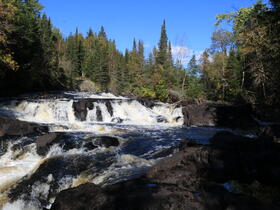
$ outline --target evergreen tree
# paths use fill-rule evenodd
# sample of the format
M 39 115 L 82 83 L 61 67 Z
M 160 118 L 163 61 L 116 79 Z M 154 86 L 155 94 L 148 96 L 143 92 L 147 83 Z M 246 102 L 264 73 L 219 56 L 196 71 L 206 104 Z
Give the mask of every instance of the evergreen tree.
M 161 31 L 160 40 L 158 44 L 158 53 L 156 59 L 156 64 L 164 65 L 167 61 L 167 49 L 168 39 L 166 31 L 166 26 L 165 21 L 164 19 L 163 24 L 161 28 Z
M 107 34 L 106 36 L 105 30 L 103 26 L 102 25 L 98 34 L 98 37 L 101 38 L 105 39 L 106 41 L 107 38 Z
M 94 35 L 94 33 L 92 29 L 90 27 L 87 33 L 87 38 L 95 36 Z
M 139 59 L 140 67 L 143 72 L 144 69 L 145 60 L 144 53 L 144 45 L 143 41 L 139 40 L 138 43 L 138 51 Z

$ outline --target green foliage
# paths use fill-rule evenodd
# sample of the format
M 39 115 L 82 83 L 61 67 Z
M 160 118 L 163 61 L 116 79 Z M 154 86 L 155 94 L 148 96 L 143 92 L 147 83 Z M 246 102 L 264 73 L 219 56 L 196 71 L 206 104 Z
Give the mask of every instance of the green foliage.
M 279 96 L 280 90 L 279 80 L 280 76 L 279 70 L 280 60 L 280 40 L 279 36 L 280 28 L 280 22 L 279 3 L 276 1 L 271 1 L 273 6 L 272 8 L 264 4 L 260 0 L 256 4 L 251 7 L 242 8 L 238 11 L 230 15 L 226 15 L 220 16 L 220 20 L 224 19 L 233 21 L 233 28 L 237 46 L 238 46 L 238 51 L 244 62 L 243 64 L 244 68 L 244 76 L 243 80 L 245 92 L 253 93 L 255 100 L 252 102 L 256 103 L 280 104 Z
M 148 88 L 142 87 L 141 87 L 137 90 L 137 94 L 141 97 L 149 98 L 154 99 L 156 98 L 156 93 L 152 90 Z

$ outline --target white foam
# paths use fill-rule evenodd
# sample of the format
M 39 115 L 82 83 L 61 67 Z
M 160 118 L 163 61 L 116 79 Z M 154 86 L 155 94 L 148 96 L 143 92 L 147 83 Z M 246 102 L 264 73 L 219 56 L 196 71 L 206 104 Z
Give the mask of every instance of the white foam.
M 21 155 L 18 156 L 20 157 L 15 157 L 17 152 L 15 152 L 11 150 L 12 144 L 10 144 L 6 153 L 0 157 L 0 189 L 5 189 L 5 188 L 19 180 L 26 175 L 35 169 L 42 159 L 36 152 L 36 148 L 35 144 L 33 144 L 29 145 L 29 151 L 25 152 Z
M 37 204 L 33 202 L 27 203 L 25 201 L 21 200 L 17 200 L 17 201 L 10 203 L 8 203 L 3 206 L 3 210 L 40 210 L 43 208 L 40 208 Z
M 40 100 L 36 102 L 34 102 L 22 101 L 15 109 L 18 113 L 18 119 L 26 121 L 41 123 L 57 123 L 66 122 L 68 123 L 75 122 L 75 118 L 74 113 L 72 106 L 73 102 L 72 100 L 68 101 L 60 100 Z
M 120 123 L 124 125 L 158 126 L 162 125 L 173 126 L 183 125 L 183 119 L 182 108 L 171 104 L 158 103 L 152 108 L 144 106 L 136 100 L 119 100 L 94 101 L 92 110 L 87 109 L 86 121 L 82 122 L 76 119 L 73 107 L 73 100 L 59 99 L 47 100 L 30 101 L 22 101 L 14 108 L 11 106 L 9 111 L 14 111 L 18 119 L 31 122 L 50 124 L 51 131 L 73 131 L 92 132 L 107 133 L 111 130 L 103 127 L 101 130 L 99 126 L 93 126 L 92 123 L 99 124 L 118 124 Z M 98 95 L 103 99 L 107 97 L 113 98 L 114 95 L 107 93 L 102 93 Z M 112 113 L 110 113 L 105 103 L 110 103 L 112 109 Z M 89 93 L 74 93 L 78 95 L 90 97 Z M 99 108 L 102 119 L 98 119 L 97 112 Z M 120 97 L 114 97 L 120 99 Z

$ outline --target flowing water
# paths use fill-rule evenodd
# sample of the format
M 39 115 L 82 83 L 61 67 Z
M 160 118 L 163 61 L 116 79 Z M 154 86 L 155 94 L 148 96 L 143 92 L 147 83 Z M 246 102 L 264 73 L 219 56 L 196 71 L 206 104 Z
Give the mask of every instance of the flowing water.
M 176 105 L 160 103 L 148 104 L 140 100 L 117 96 L 107 93 L 96 94 L 72 92 L 67 92 L 55 96 L 44 98 L 37 96 L 28 96 L 2 102 L 0 114 L 19 119 L 23 121 L 34 122 L 48 126 L 50 131 L 61 133 L 61 141 L 51 145 L 48 151 L 44 154 L 38 154 L 36 143 L 37 136 L 12 138 L 5 140 L 0 151 L 0 209 L 37 209 L 50 208 L 57 194 L 62 190 L 88 182 L 103 185 L 113 184 L 125 180 L 140 176 L 162 158 L 172 154 L 174 146 L 179 144 L 182 139 L 190 138 L 202 143 L 207 143 L 209 138 L 213 136 L 220 129 L 214 128 L 183 127 L 184 119 L 182 112 L 182 107 Z M 120 145 L 107 148 L 100 146 L 96 147 L 90 146 L 99 136 L 110 136 L 118 139 Z

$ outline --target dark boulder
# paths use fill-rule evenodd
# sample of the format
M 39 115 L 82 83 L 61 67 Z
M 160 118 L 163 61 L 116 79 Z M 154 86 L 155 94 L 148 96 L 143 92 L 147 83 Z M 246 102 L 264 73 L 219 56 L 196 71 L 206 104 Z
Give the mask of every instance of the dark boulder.
M 123 121 L 124 120 L 118 117 L 114 118 L 111 120 L 111 122 L 116 123 L 122 123 Z
M 97 106 L 96 109 L 96 118 L 98 122 L 104 121 L 103 120 L 102 112 L 99 106 Z
M 104 197 L 108 204 L 108 209 L 168 209 L 179 209 L 232 210 L 246 209 L 275 210 L 280 208 L 275 202 L 264 202 L 256 198 L 241 191 L 237 194 L 231 192 L 224 187 L 224 183 L 230 180 L 237 180 L 242 183 L 251 182 L 256 179 L 261 183 L 276 186 L 280 187 L 279 182 L 276 178 L 280 176 L 278 168 L 280 148 L 275 143 L 238 136 L 228 132 L 220 132 L 211 139 L 212 145 L 199 145 L 192 141 L 184 141 L 178 148 L 179 151 L 172 156 L 161 160 L 143 176 L 139 178 L 99 188 L 93 185 L 83 185 L 74 189 L 65 190 L 62 196 L 58 196 L 54 204 L 52 209 L 63 209 L 63 205 L 68 206 L 68 196 L 73 200 L 80 200 L 84 190 L 90 194 L 85 195 L 87 202 L 83 205 L 79 203 L 79 208 L 84 209 L 88 209 L 90 203 L 90 208 L 95 209 L 100 205 L 92 206 L 95 198 Z M 73 208 L 69 207 L 69 209 L 78 209 L 73 203 Z M 75 192 L 79 189 L 79 193 Z
M 155 102 L 152 100 L 144 98 L 138 98 L 137 101 L 144 106 L 149 108 L 153 108 L 155 106 Z
M 207 104 L 200 104 L 202 105 L 195 104 L 191 104 L 184 107 L 183 108 L 183 113 L 185 120 L 184 119 L 184 124 L 188 126 L 215 126 L 216 118 L 216 108 L 214 107 L 212 107 Z
M 74 136 L 69 135 L 61 133 L 51 133 L 41 136 L 39 136 L 35 142 L 37 147 L 37 153 L 42 156 L 45 156 L 49 150 L 52 145 L 56 144 L 60 147 L 61 147 L 63 151 L 68 151 L 75 148 L 75 149 L 79 149 L 83 148 L 87 151 L 97 148 L 98 147 L 94 145 L 92 141 L 85 140 L 80 138 L 77 138 Z
M 247 182 L 251 182 L 255 180 L 267 185 L 278 185 L 280 188 L 280 182 L 278 177 L 280 176 L 280 169 L 279 165 L 280 157 L 280 145 L 264 138 L 253 139 L 245 137 L 235 135 L 229 132 L 220 132 L 210 139 L 211 144 L 210 146 L 214 151 L 218 151 L 218 156 L 213 156 L 211 162 L 212 162 L 213 173 L 212 177 L 220 177 L 220 179 L 234 180 L 238 180 Z M 213 163 L 219 163 L 220 167 L 214 165 Z
M 157 116 L 157 122 L 160 123 L 166 123 L 167 121 L 167 119 L 163 116 Z
M 62 139 L 63 135 L 59 133 L 49 133 L 42 136 L 39 136 L 35 142 L 37 147 L 37 153 L 42 156 L 46 155 L 46 154 L 49 150 L 50 146 L 54 144 L 59 142 Z
M 4 117 L 0 117 L 0 137 L 3 136 L 27 136 L 40 134 L 48 132 L 48 128 L 47 126 L 43 126 L 32 123 L 22 121 L 15 119 Z
M 280 140 L 280 124 L 270 124 L 272 125 L 268 125 L 260 126 L 258 130 L 258 136 L 263 137 L 267 137 L 273 139 L 275 141 L 279 142 Z
M 110 101 L 106 101 L 105 103 L 107 110 L 112 117 L 113 115 L 113 108 Z
M 103 191 L 101 188 L 93 184 L 89 183 L 87 183 L 71 189 L 60 192 L 52 206 L 51 210 L 67 210 L 76 209 L 91 210 L 95 209 L 102 210 L 114 209 L 112 198 L 105 193 Z
M 183 107 L 183 112 L 185 120 L 184 124 L 188 126 L 210 126 L 227 127 L 232 128 L 251 129 L 256 128 L 259 124 L 252 118 L 253 111 L 249 105 L 234 105 L 214 104 L 205 103 L 201 104 L 190 104 Z
M 93 105 L 94 100 L 88 99 L 81 99 L 77 101 L 75 101 L 73 102 L 73 106 L 74 112 L 76 119 L 80 120 L 81 121 L 85 121 L 87 117 L 88 110 L 92 110 L 94 107 L 94 103 Z
M 118 138 L 109 136 L 99 136 L 101 137 L 96 137 L 93 142 L 94 144 L 94 145 L 107 148 L 111 146 L 119 146 L 119 142 Z

